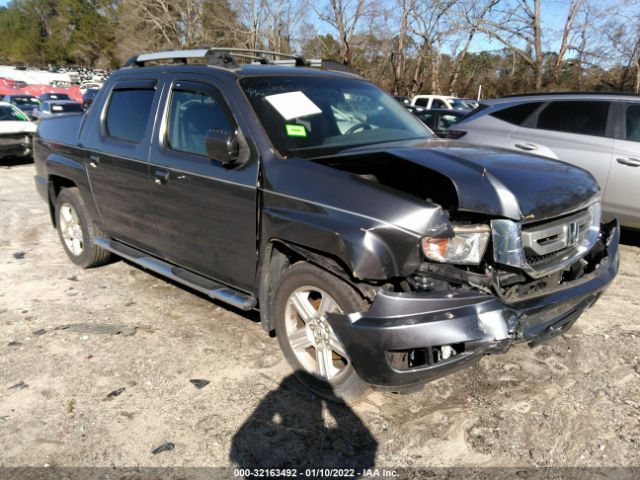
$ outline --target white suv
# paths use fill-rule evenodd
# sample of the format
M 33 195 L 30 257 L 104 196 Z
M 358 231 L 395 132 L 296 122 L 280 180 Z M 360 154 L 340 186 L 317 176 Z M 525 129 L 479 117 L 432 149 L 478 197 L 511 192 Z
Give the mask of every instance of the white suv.
M 417 95 L 412 99 L 411 104 L 413 106 L 417 106 L 430 109 L 468 110 L 473 110 L 474 106 L 469 101 L 452 96 L 432 95 Z
M 606 214 L 617 216 L 623 226 L 640 229 L 640 124 L 640 95 L 612 93 L 557 93 L 516 96 L 484 101 L 481 106 L 448 131 L 448 138 L 458 138 L 466 143 L 495 146 L 560 160 L 587 169 L 597 180 L 603 193 L 603 208 Z

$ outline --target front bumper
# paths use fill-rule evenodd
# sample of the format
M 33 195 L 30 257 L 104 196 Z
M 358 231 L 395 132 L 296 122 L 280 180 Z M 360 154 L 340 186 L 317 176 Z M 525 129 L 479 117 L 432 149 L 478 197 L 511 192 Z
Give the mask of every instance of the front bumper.
M 618 250 L 620 232 L 618 222 L 614 221 L 602 228 L 606 251 L 594 271 L 547 294 L 507 304 L 495 296 L 479 292 L 425 293 L 401 293 L 381 291 L 367 312 L 345 315 L 331 314 L 328 319 L 335 332 L 344 345 L 354 368 L 363 380 L 373 385 L 391 387 L 407 387 L 435 379 L 474 363 L 484 355 L 504 352 L 515 342 L 538 343 L 567 330 L 583 312 L 595 302 L 615 277 L 619 265 Z M 414 365 L 416 355 L 425 360 L 417 366 L 402 363 L 397 360 L 413 356 Z M 454 349 L 457 354 L 446 358 Z
M 26 157 L 32 155 L 32 143 L 30 133 L 18 136 L 14 135 L 6 136 L 0 136 L 0 158 L 15 157 Z

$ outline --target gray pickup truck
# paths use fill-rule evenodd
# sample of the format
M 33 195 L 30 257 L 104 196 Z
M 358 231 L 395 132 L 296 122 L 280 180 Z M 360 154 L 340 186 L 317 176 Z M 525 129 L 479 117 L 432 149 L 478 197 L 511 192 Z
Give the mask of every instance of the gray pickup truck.
M 324 396 L 348 401 L 360 397 L 371 385 L 396 391 L 407 390 L 474 363 L 484 355 L 506 351 L 514 342 L 537 343 L 566 330 L 602 293 L 618 272 L 618 223 L 601 224 L 599 188 L 590 173 L 564 163 L 498 149 L 471 146 L 438 139 L 399 103 L 371 83 L 337 65 L 269 52 L 210 49 L 138 55 L 112 74 L 87 113 L 41 120 L 34 142 L 37 188 L 49 208 L 63 247 L 71 261 L 84 268 L 103 264 L 114 254 L 243 310 L 258 309 L 264 330 L 275 333 L 286 359 L 308 387 Z

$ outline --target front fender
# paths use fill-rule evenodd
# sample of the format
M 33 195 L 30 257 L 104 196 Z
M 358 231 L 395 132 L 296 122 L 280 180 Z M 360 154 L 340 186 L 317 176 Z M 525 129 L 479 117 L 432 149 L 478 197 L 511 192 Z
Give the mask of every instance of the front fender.
M 300 199 L 295 199 L 271 193 L 265 193 L 263 211 L 263 238 L 271 240 L 276 239 L 300 245 L 318 252 L 323 252 L 340 260 L 354 278 L 365 280 L 384 280 L 395 277 L 408 275 L 417 268 L 421 260 L 419 250 L 420 235 L 373 218 Z

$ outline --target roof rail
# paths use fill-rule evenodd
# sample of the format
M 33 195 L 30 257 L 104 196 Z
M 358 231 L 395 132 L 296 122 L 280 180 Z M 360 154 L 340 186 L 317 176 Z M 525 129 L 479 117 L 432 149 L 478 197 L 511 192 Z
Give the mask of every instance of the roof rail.
M 360 75 L 348 66 L 338 62 L 316 59 L 306 60 L 303 56 L 266 50 L 237 48 L 214 47 L 195 49 L 164 51 L 135 55 L 131 57 L 123 64 L 121 68 L 144 67 L 147 62 L 170 61 L 177 63 L 187 64 L 189 59 L 205 59 L 207 65 L 233 69 L 240 68 L 240 64 L 235 59 L 251 60 L 251 64 L 259 64 L 304 67 L 314 67 L 356 75 Z
M 564 92 L 541 92 L 527 93 L 506 95 L 498 98 L 507 98 L 528 97 L 543 96 L 566 95 L 620 95 L 625 96 L 638 97 L 640 94 L 629 92 L 601 91 L 575 92 L 577 91 L 566 91 Z

